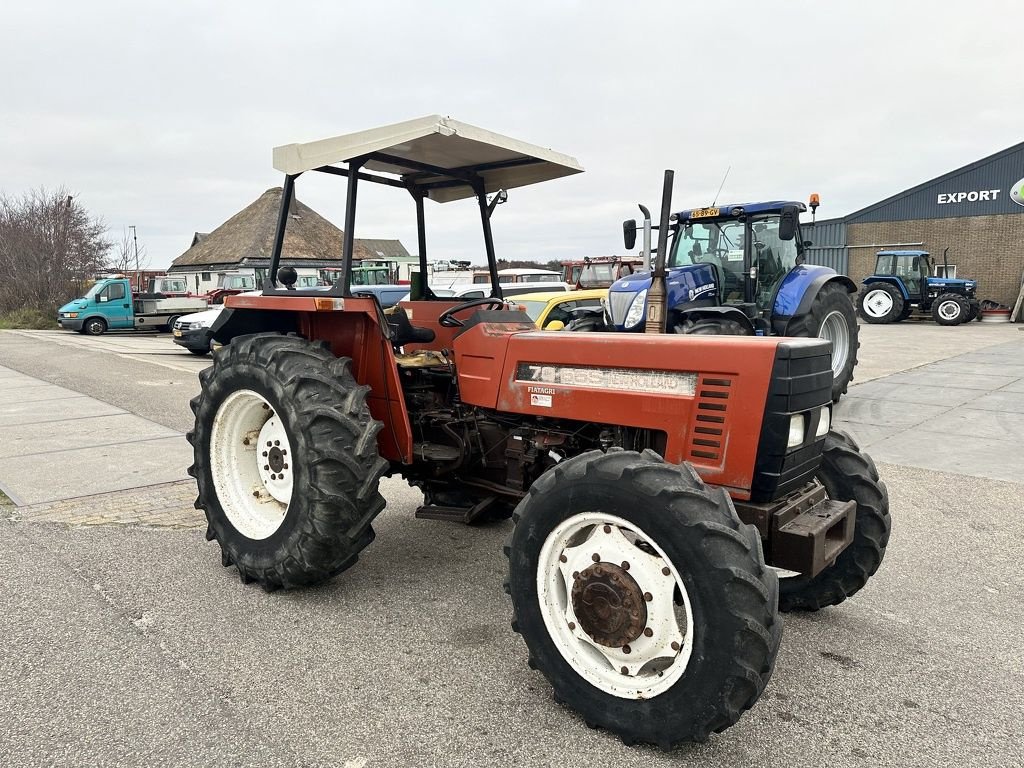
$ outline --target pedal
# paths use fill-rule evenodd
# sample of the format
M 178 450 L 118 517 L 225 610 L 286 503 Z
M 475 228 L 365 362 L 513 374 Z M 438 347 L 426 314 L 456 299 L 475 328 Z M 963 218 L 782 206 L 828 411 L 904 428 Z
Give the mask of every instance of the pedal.
M 432 505 L 424 505 L 419 507 L 415 513 L 415 518 L 438 520 L 468 524 L 473 522 L 482 514 L 497 500 L 495 496 L 490 496 L 470 507 Z

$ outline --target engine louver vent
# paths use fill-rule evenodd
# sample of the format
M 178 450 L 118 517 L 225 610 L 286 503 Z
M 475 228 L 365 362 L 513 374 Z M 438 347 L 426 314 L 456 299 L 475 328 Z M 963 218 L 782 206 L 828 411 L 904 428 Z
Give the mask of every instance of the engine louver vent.
M 698 382 L 695 406 L 695 419 L 689 442 L 687 453 L 690 459 L 705 464 L 709 461 L 721 461 L 726 441 L 726 422 L 728 403 L 732 381 L 728 379 L 702 376 Z

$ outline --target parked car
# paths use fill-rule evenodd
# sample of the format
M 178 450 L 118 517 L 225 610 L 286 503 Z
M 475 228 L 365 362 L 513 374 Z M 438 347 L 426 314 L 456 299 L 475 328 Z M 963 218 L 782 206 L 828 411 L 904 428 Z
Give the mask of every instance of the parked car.
M 560 330 L 569 324 L 574 318 L 574 310 L 586 308 L 599 310 L 608 293 L 608 289 L 592 289 L 564 293 L 536 292 L 515 296 L 514 303 L 522 307 L 539 328 L 549 330 Z
M 211 328 L 214 322 L 223 310 L 223 305 L 205 311 L 182 316 L 175 321 L 172 331 L 173 341 L 195 355 L 205 355 L 213 350 L 213 342 Z

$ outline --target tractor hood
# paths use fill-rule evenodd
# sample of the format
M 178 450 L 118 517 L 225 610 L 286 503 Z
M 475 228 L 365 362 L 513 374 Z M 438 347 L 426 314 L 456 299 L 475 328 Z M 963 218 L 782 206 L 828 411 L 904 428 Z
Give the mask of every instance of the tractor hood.
M 928 284 L 929 288 L 948 289 L 958 288 L 966 290 L 973 290 L 976 286 L 976 281 L 972 280 L 949 278 L 935 278 L 933 277 L 928 279 Z
M 720 288 L 717 282 L 714 267 L 709 264 L 695 264 L 668 270 L 666 281 L 668 307 L 675 307 L 705 297 L 713 296 Z M 646 310 L 641 311 L 639 306 L 630 313 L 633 302 L 641 300 L 638 295 L 651 286 L 651 274 L 645 272 L 628 276 L 617 281 L 609 288 L 608 307 L 613 325 L 619 330 L 638 330 L 642 328 Z

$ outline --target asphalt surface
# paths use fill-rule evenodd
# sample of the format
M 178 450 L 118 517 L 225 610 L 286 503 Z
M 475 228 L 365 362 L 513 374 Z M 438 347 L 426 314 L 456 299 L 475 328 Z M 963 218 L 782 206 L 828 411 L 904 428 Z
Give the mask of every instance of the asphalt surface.
M 1024 653 L 1021 634 L 1023 484 L 891 464 L 878 464 L 890 492 L 894 532 L 883 568 L 862 592 L 843 604 L 812 615 L 789 615 L 775 672 L 763 698 L 737 725 L 707 742 L 666 753 L 647 747 L 628 748 L 553 702 L 547 681 L 526 666 L 526 648 L 508 626 L 510 606 L 501 588 L 508 523 L 472 528 L 411 517 L 420 495 L 398 480 L 385 481 L 388 507 L 375 523 L 377 538 L 353 569 L 324 586 L 299 592 L 266 594 L 220 566 L 218 549 L 195 532 L 17 523 L 0 517 L 0 639 L 0 765 L 278 765 L 385 766 L 575 765 L 927 766 L 1024 765 Z M 95 397 L 180 432 L 191 425 L 187 401 L 199 387 L 193 375 L 131 354 L 62 345 L 0 333 L 0 364 Z M 158 387 L 140 386 L 140 381 L 167 381 Z M 1008 328 L 994 344 L 1012 341 Z M 861 352 L 870 355 L 870 329 Z

